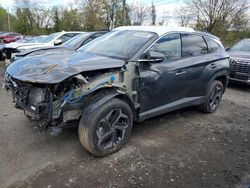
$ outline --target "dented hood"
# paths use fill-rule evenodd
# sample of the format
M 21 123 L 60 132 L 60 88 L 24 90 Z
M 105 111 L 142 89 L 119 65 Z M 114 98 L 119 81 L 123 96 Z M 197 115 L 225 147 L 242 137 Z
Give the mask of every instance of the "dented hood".
M 8 74 L 16 79 L 26 82 L 41 83 L 53 84 L 58 83 L 74 75 L 76 75 L 82 72 L 96 70 L 112 68 L 117 68 L 122 67 L 125 63 L 125 61 L 104 56 L 99 55 L 80 52 L 73 54 L 69 52 L 65 52 L 63 55 L 53 54 L 46 56 L 41 56 L 27 57 L 19 60 L 9 65 L 6 71 Z

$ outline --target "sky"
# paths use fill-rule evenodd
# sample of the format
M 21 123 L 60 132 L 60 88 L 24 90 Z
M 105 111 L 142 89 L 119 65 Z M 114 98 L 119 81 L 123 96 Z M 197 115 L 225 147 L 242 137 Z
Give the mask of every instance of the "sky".
M 168 20 L 168 26 L 177 26 L 176 20 L 173 18 L 175 9 L 182 4 L 182 0 L 135 0 L 127 0 L 128 5 L 129 4 L 133 2 L 137 2 L 145 4 L 151 5 L 151 1 L 152 2 L 155 4 L 157 16 L 158 16 L 157 20 L 160 20 L 161 17 L 167 13 L 170 18 Z M 34 2 L 42 5 L 49 6 L 58 6 L 58 5 L 62 6 L 66 6 L 72 3 L 74 3 L 74 0 L 30 0 L 30 2 Z M 8 8 L 10 12 L 14 12 L 15 11 L 14 0 L 0 0 L 0 6 L 5 7 L 3 8 Z

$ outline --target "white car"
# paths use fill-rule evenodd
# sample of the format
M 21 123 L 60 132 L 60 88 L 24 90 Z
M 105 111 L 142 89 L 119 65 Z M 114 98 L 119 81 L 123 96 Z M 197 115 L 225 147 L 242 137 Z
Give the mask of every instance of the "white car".
M 24 50 L 35 48 L 44 47 L 57 46 L 62 44 L 73 37 L 84 32 L 68 31 L 70 32 L 63 31 L 61 32 L 54 33 L 52 34 L 47 36 L 43 36 L 35 37 L 33 39 L 22 42 L 23 41 L 11 43 L 10 44 L 6 44 L 4 50 L 3 50 L 5 54 L 7 59 L 9 59 L 15 55 L 16 54 Z

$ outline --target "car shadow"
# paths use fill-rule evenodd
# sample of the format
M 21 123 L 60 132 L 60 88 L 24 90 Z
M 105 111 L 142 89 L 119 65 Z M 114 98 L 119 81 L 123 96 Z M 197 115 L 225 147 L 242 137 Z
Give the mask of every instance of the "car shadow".
M 184 118 L 184 119 L 190 117 L 191 117 L 198 113 L 203 114 L 203 113 L 198 110 L 196 106 L 191 106 L 193 107 L 188 107 L 171 112 L 156 116 L 148 119 L 142 122 L 135 122 L 133 128 L 132 135 L 134 136 L 138 134 L 142 131 L 146 131 L 149 129 L 155 129 L 162 126 L 163 123 L 164 125 L 164 127 L 172 126 L 173 122 L 176 122 L 177 119 Z
M 249 92 L 250 90 L 250 85 L 248 85 L 244 83 L 241 83 L 231 82 L 228 84 L 228 88 L 235 89 L 240 91 L 244 91 L 245 93 L 245 91 Z

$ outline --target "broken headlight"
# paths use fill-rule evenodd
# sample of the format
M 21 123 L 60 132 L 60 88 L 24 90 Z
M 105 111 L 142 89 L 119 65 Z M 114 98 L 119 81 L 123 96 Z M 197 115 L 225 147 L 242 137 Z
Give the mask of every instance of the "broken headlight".
M 35 104 L 37 104 L 45 101 L 46 93 L 47 93 L 47 89 L 45 88 L 35 88 L 35 87 L 31 89 L 29 93 L 29 97 L 28 98 L 30 103 Z

